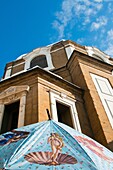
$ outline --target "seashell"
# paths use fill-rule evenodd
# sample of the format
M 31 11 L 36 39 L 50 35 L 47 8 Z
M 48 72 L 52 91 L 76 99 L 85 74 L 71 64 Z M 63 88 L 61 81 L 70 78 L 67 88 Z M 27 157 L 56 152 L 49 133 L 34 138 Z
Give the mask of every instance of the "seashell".
M 49 165 L 53 165 L 68 164 L 76 164 L 77 162 L 77 160 L 73 157 L 69 155 L 65 154 L 63 154 L 59 153 L 57 158 L 56 161 L 57 162 L 54 162 L 51 160 L 52 152 L 33 152 L 31 153 L 30 153 L 24 156 L 26 157 L 24 157 L 28 162 L 33 163 L 40 164 Z

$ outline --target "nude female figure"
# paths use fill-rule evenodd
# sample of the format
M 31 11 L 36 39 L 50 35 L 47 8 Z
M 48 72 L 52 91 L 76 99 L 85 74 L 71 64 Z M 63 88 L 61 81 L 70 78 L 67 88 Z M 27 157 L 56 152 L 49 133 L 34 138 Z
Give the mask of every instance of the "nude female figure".
M 56 164 L 54 165 L 58 164 L 57 159 L 59 153 L 61 153 L 61 150 L 64 145 L 61 137 L 56 133 L 52 133 L 50 137 L 48 139 L 48 143 L 50 143 L 52 150 L 52 155 L 51 155 L 49 160 L 47 160 L 52 162 L 52 164 Z

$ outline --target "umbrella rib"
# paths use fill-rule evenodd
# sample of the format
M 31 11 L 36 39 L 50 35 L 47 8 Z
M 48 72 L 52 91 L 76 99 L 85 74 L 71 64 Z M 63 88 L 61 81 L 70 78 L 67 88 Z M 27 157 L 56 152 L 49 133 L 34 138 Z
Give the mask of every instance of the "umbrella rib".
M 68 134 L 69 137 L 70 135 L 70 139 L 73 144 L 73 140 L 77 142 L 75 143 L 77 143 L 82 151 L 84 151 L 84 150 L 78 142 L 79 141 L 74 140 L 76 139 L 68 132 L 62 127 L 59 125 L 54 121 L 53 120 L 53 124 L 57 125 L 55 126 L 57 129 L 58 132 L 60 129 L 60 133 L 61 133 L 61 129 L 63 129 L 63 131 L 67 134 Z M 85 152 L 86 156 L 87 154 L 88 159 L 90 158 L 90 160 L 89 160 L 85 159 L 90 163 L 88 164 L 92 164 L 93 162 L 93 165 L 92 166 L 97 169 L 96 165 L 95 164 L 89 155 Z M 73 154 L 75 155 L 74 151 Z M 70 148 L 72 148 L 71 145 Z M 65 134 L 64 137 L 66 136 Z M 78 152 L 80 152 L 79 150 Z M 70 143 L 69 144 L 70 146 Z M 91 162 L 92 160 L 92 163 Z

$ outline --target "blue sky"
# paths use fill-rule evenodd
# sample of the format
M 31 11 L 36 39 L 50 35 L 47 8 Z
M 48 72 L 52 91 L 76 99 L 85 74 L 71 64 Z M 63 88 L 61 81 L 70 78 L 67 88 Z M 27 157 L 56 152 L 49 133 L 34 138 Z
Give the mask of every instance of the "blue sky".
M 16 58 L 22 54 L 32 51 L 32 49 L 50 44 L 61 40 L 62 39 L 69 39 L 78 43 L 82 45 L 94 46 L 98 48 L 113 57 L 113 0 L 52 0 L 0 0 L 0 61 L 0 78 L 3 74 L 5 64 L 16 59 Z

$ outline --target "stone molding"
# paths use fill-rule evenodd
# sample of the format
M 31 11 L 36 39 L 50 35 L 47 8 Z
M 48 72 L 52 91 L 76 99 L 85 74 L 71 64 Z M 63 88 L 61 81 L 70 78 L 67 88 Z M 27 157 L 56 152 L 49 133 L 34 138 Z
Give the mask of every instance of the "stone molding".
M 57 92 L 53 90 L 50 90 L 49 92 L 50 96 L 51 110 L 53 120 L 58 121 L 57 109 L 56 104 L 57 101 L 64 104 L 65 105 L 69 106 L 70 107 L 71 115 L 72 120 L 74 129 L 75 129 L 80 132 L 81 132 L 80 122 L 79 121 L 78 114 L 75 103 L 76 103 L 76 100 L 73 99 L 68 96 L 67 95 L 67 94 L 61 92 Z
M 29 86 L 25 85 L 21 86 L 12 86 L 8 88 L 1 93 L 0 94 L 0 101 L 3 99 L 13 95 L 15 95 L 15 96 L 19 93 L 26 92 L 24 91 L 29 91 Z
M 0 94 L 0 128 L 1 130 L 3 116 L 4 114 L 5 105 L 8 104 L 12 103 L 18 100 L 20 100 L 19 114 L 18 123 L 18 128 L 22 126 L 24 126 L 25 111 L 26 99 L 27 92 L 29 91 L 29 86 L 27 85 L 23 85 L 21 86 L 12 86 L 8 88 L 1 93 Z

